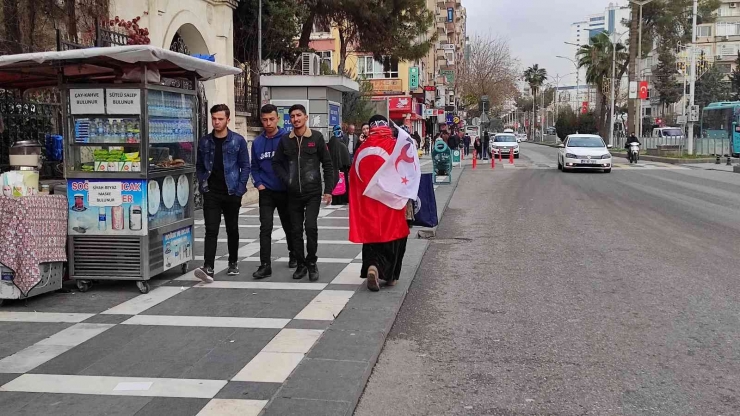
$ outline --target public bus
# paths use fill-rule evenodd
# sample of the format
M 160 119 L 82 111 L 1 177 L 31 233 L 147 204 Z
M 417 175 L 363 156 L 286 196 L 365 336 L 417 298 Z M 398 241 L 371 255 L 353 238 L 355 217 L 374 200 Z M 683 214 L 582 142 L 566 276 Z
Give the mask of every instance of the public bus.
M 703 108 L 701 123 L 701 137 L 707 139 L 722 139 L 730 141 L 729 146 L 734 157 L 740 154 L 740 101 L 734 102 L 719 102 L 711 103 Z

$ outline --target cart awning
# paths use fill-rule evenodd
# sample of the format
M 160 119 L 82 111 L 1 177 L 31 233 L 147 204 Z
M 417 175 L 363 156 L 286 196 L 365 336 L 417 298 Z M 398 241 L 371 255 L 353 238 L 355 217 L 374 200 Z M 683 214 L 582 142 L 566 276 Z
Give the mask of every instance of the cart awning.
M 134 46 L 99 47 L 83 49 L 22 54 L 0 56 L 0 88 L 33 88 L 57 85 L 60 67 L 64 69 L 64 77 L 91 80 L 108 78 L 118 75 L 140 63 L 148 63 L 156 67 L 161 76 L 170 78 L 198 76 L 199 80 L 208 80 L 241 73 L 242 69 L 215 63 L 157 47 L 146 45 L 132 45 Z

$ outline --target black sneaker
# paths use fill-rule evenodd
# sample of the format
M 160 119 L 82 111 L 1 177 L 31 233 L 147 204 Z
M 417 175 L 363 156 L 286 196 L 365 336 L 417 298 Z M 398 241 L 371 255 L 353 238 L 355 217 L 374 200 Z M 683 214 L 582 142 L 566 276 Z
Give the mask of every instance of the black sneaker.
M 312 281 L 318 281 L 319 279 L 319 273 L 317 265 L 315 263 L 307 265 L 309 276 L 309 280 Z
M 257 271 L 253 273 L 253 277 L 256 279 L 262 279 L 266 278 L 271 277 L 272 272 L 270 264 L 262 264 L 258 269 Z
M 297 268 L 293 275 L 293 279 L 298 280 L 302 279 L 306 277 L 308 273 L 308 268 L 304 265 L 297 265 Z
M 291 253 L 289 256 L 289 267 L 290 269 L 294 269 L 298 267 L 298 262 L 294 255 Z
M 239 270 L 238 265 L 235 261 L 234 263 L 229 263 L 229 267 L 227 273 L 228 275 L 232 276 L 236 276 L 240 274 Z
M 203 267 L 199 268 L 194 271 L 194 275 L 201 280 L 206 283 L 212 283 L 214 280 L 214 272 L 213 268 L 208 266 Z

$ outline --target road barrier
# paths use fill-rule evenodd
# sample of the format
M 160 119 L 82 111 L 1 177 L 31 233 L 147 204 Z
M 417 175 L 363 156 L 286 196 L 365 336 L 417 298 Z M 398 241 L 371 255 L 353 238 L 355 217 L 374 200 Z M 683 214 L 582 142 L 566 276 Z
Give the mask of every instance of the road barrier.
M 494 169 L 495 169 L 495 156 L 492 155 L 491 160 L 491 168 Z
M 514 164 L 514 152 L 513 148 L 511 148 L 509 154 L 509 164 Z
M 474 149 L 473 156 L 472 165 L 472 169 L 476 169 L 477 163 L 477 154 L 475 150 Z

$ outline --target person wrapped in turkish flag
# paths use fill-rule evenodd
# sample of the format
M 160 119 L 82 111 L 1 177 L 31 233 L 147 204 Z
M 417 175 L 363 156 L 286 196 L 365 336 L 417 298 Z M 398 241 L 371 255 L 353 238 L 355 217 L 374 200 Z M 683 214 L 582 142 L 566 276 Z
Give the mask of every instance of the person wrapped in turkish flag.
M 368 279 L 367 286 L 372 291 L 379 291 L 379 279 L 385 280 L 388 286 L 395 286 L 399 278 L 409 232 L 409 228 L 406 217 L 406 207 L 408 202 L 417 198 L 421 172 L 415 141 L 401 129 L 397 139 L 393 137 L 393 130 L 385 117 L 377 115 L 370 118 L 370 134 L 363 144 L 357 149 L 350 173 L 349 221 L 350 225 L 349 239 L 353 242 L 363 244 L 362 254 L 363 262 L 361 277 Z

